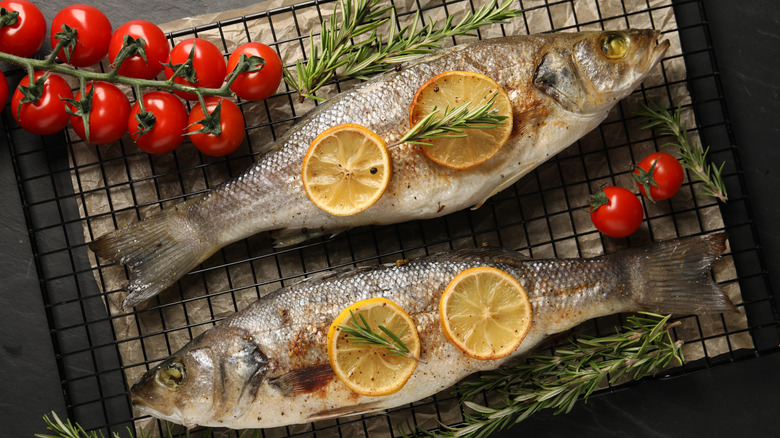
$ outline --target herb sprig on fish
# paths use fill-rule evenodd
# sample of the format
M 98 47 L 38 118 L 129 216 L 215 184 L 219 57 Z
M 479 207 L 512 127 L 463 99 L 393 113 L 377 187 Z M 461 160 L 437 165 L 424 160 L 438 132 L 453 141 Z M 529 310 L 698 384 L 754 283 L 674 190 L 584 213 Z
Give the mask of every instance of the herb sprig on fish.
M 670 330 L 680 322 L 669 322 L 670 317 L 644 312 L 629 317 L 625 327 L 614 335 L 602 337 L 582 337 L 572 340 L 569 346 L 557 349 L 552 355 L 535 355 L 513 367 L 483 374 L 459 384 L 454 390 L 460 395 L 462 405 L 470 409 L 461 425 L 452 427 L 443 426 L 440 430 L 430 431 L 418 427 L 411 432 L 417 436 L 442 437 L 483 437 L 522 421 L 542 409 L 553 409 L 555 414 L 569 412 L 580 398 L 586 399 L 606 381 L 613 385 L 628 376 L 637 379 L 653 374 L 675 362 L 683 364 L 682 341 L 675 341 Z M 502 400 L 489 407 L 468 400 L 485 391 L 499 391 Z
M 384 326 L 380 325 L 378 327 L 387 337 L 373 330 L 363 315 L 359 312 L 356 314 L 350 310 L 350 318 L 348 326 L 338 326 L 347 336 L 347 340 L 351 341 L 356 345 L 373 345 L 386 348 L 389 354 L 411 358 L 420 361 L 420 358 L 413 354 L 400 337 L 402 333 L 396 334 Z
M 340 10 L 339 14 L 334 13 L 329 20 L 324 22 L 318 45 L 311 33 L 307 60 L 296 62 L 296 76 L 288 69 L 283 70 L 285 82 L 299 94 L 299 103 L 308 98 L 325 100 L 315 95 L 316 91 L 336 77 L 366 80 L 371 76 L 391 69 L 395 66 L 440 48 L 446 40 L 455 36 L 471 35 L 475 30 L 486 25 L 503 23 L 522 14 L 517 9 L 508 9 L 513 0 L 508 0 L 500 5 L 496 1 L 483 6 L 472 14 L 467 14 L 457 24 L 453 24 L 453 16 L 449 16 L 438 30 L 439 22 L 433 20 L 418 30 L 419 10 L 414 16 L 410 25 L 396 31 L 397 16 L 394 6 L 377 8 L 378 0 L 341 0 L 337 6 Z M 390 25 L 386 37 L 378 32 L 378 28 L 389 21 Z M 352 39 L 366 35 L 364 40 L 356 42 Z M 389 11 L 390 18 L 379 18 Z
M 710 148 L 704 148 L 690 140 L 686 124 L 681 121 L 681 109 L 680 105 L 672 114 L 659 103 L 651 99 L 648 104 L 640 103 L 640 110 L 636 112 L 644 118 L 646 123 L 642 128 L 647 129 L 659 128 L 661 134 L 673 136 L 675 141 L 666 143 L 662 146 L 674 146 L 678 148 L 680 156 L 680 160 L 683 167 L 691 171 L 693 178 L 704 184 L 703 196 L 712 196 L 724 203 L 728 200 L 725 184 L 723 180 L 722 173 L 725 162 L 718 167 L 708 161 L 707 154 Z
M 464 129 L 491 128 L 503 123 L 508 117 L 491 111 L 496 95 L 494 95 L 488 102 L 473 109 L 469 109 L 470 101 L 451 109 L 447 108 L 443 110 L 436 108 L 427 116 L 414 125 L 402 138 L 387 147 L 393 147 L 404 143 L 425 144 L 425 140 L 446 137 L 465 137 Z

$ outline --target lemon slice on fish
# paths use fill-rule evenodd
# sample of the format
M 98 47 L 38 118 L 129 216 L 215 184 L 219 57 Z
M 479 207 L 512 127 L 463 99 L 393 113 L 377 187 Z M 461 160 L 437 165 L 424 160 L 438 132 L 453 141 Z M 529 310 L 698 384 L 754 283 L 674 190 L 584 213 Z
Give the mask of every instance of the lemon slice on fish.
M 487 76 L 478 73 L 458 71 L 448 71 L 435 76 L 423 84 L 416 92 L 410 108 L 410 124 L 413 126 L 432 112 L 436 107 L 440 112 L 440 119 L 446 109 L 452 109 L 470 101 L 468 108 L 473 109 L 486 103 L 495 96 L 491 110 L 507 117 L 502 124 L 481 128 L 464 129 L 465 136 L 452 138 L 442 137 L 427 140 L 422 146 L 423 153 L 430 159 L 439 164 L 456 169 L 465 169 L 482 163 L 493 157 L 507 141 L 512 131 L 512 107 L 508 96 L 503 87 Z
M 358 394 L 373 396 L 380 396 L 394 393 L 401 389 L 412 375 L 417 365 L 421 347 L 420 340 L 414 322 L 404 310 L 392 301 L 379 297 L 360 301 L 344 309 L 330 326 L 327 337 L 327 348 L 329 360 L 335 373 L 341 381 Z M 397 345 L 379 326 L 384 327 L 399 338 L 408 350 L 407 356 L 394 354 L 387 346 L 368 343 L 345 332 L 344 327 L 355 329 L 356 325 L 363 327 L 367 324 L 371 331 L 382 336 L 393 345 Z
M 483 360 L 498 359 L 509 355 L 518 347 L 527 334 L 532 322 L 532 311 L 529 298 L 521 284 L 511 275 L 501 270 L 491 267 L 482 266 L 466 270 L 458 274 L 450 283 L 441 297 L 440 306 L 440 318 L 443 331 L 448 340 L 470 357 Z
M 308 197 L 318 207 L 332 215 L 345 216 L 356 214 L 370 207 L 381 197 L 389 183 L 391 172 L 391 162 L 385 141 L 368 129 L 358 124 L 344 124 L 327 129 L 315 138 L 303 160 L 302 171 L 302 182 Z

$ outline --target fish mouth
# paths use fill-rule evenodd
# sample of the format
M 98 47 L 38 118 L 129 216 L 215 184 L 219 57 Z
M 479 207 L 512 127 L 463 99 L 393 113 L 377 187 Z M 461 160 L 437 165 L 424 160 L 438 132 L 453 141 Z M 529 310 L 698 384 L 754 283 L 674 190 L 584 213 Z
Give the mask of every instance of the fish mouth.
M 671 45 L 670 41 L 667 39 L 662 40 L 664 41 L 659 41 L 661 37 L 661 31 L 657 30 L 655 32 L 655 47 L 653 47 L 649 61 L 650 61 L 645 72 L 649 71 L 651 69 L 660 62 Z

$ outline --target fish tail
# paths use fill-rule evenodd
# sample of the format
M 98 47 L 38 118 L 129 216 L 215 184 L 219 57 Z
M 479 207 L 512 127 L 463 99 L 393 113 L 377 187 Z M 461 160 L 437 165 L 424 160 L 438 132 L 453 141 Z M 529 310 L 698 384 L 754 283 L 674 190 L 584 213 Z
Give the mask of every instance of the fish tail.
M 726 249 L 726 234 L 721 232 L 706 235 L 662 242 L 636 252 L 638 267 L 634 274 L 634 292 L 632 297 L 641 310 L 663 313 L 679 314 L 693 314 L 730 311 L 736 310 L 732 302 L 713 280 L 711 274 L 711 267 Z
M 170 286 L 185 274 L 193 269 L 214 252 L 208 250 L 209 245 L 194 229 L 182 213 L 181 204 L 162 211 L 143 220 L 102 236 L 90 243 L 89 247 L 98 257 L 126 265 L 129 270 L 128 293 L 121 307 L 126 311 L 143 301 L 156 295 Z

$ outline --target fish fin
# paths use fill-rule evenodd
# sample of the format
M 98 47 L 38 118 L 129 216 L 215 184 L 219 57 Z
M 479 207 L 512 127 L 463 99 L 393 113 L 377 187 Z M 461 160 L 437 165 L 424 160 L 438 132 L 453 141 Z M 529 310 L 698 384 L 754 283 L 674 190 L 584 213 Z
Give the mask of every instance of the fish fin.
M 347 416 L 360 415 L 382 410 L 384 409 L 379 402 L 368 402 L 359 404 L 331 409 L 318 412 L 308 417 L 308 420 L 313 421 L 317 421 L 330 419 Z
M 683 314 L 695 314 L 713 312 L 736 311 L 735 306 L 713 280 L 710 273 L 712 265 L 726 249 L 726 233 L 720 232 L 700 236 L 660 242 L 648 247 L 635 250 L 632 255 L 638 258 L 638 271 L 634 278 L 634 292 L 631 297 L 638 304 L 640 309 L 660 313 Z
M 516 112 L 513 119 L 512 135 L 513 137 L 525 135 L 528 132 L 533 132 L 535 126 L 544 121 L 549 115 L 549 110 L 540 104 L 527 110 Z M 478 209 L 491 197 L 510 186 L 541 163 L 536 163 L 532 165 L 525 163 L 518 163 L 518 167 L 515 172 L 503 181 L 500 185 L 495 188 L 483 199 L 478 203 L 472 207 L 472 210 Z
M 269 380 L 270 383 L 280 389 L 286 395 L 293 395 L 303 393 L 309 393 L 321 388 L 331 382 L 335 375 L 330 364 L 320 364 L 293 371 Z
M 126 265 L 129 270 L 129 279 L 126 289 L 129 293 L 123 302 L 122 309 L 126 311 L 145 300 L 154 296 L 166 289 L 212 254 L 205 254 L 203 241 L 193 232 L 191 239 L 177 222 L 183 218 L 180 214 L 181 204 L 164 210 L 145 219 L 99 237 L 88 245 L 98 257 Z
M 519 261 L 529 260 L 528 256 L 522 254 L 507 248 L 497 247 L 484 247 L 480 248 L 466 248 L 434 254 L 431 258 L 440 261 L 467 261 L 475 259 L 489 260 L 494 263 L 502 263 L 511 265 L 515 265 Z
M 274 248 L 281 248 L 295 245 L 306 241 L 312 239 L 325 236 L 333 237 L 347 230 L 347 229 L 330 230 L 316 229 L 298 229 L 283 228 L 272 232 L 271 235 L 274 240 Z

